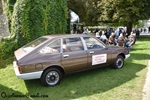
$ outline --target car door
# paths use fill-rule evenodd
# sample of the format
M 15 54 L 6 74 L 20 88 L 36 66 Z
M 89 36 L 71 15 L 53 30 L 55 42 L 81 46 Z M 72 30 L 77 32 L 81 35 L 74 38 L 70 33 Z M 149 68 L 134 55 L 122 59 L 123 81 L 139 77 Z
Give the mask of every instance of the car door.
M 84 49 L 83 44 L 80 37 L 75 37 L 73 38 L 63 38 L 63 43 L 62 48 L 63 48 L 62 52 L 63 51 L 61 59 L 62 59 L 62 64 L 64 68 L 66 73 L 71 73 L 79 71 L 84 70 L 87 68 L 87 54 L 85 50 Z
M 61 65 L 61 39 L 56 39 L 54 40 L 49 42 L 46 46 L 42 47 L 42 48 L 39 52 L 40 54 L 41 55 L 36 58 L 37 61 L 35 62 L 39 62 L 41 64 L 42 63 L 44 67 L 47 67 L 53 65 Z
M 93 37 L 86 37 L 82 38 L 84 39 L 87 51 L 88 59 L 88 67 L 98 67 L 96 66 L 100 67 L 109 65 L 111 60 L 111 51 L 105 46 L 107 45 L 105 45 L 97 39 Z

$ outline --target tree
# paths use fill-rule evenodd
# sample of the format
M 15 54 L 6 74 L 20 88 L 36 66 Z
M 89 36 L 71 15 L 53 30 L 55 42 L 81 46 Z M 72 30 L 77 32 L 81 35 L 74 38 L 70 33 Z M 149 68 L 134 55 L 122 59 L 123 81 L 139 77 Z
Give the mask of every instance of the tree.
M 98 25 L 98 24 L 103 22 L 104 23 L 113 23 L 113 25 L 116 25 L 127 26 L 127 31 L 128 35 L 129 35 L 132 29 L 133 24 L 137 23 L 140 20 L 144 20 L 149 18 L 150 16 L 150 9 L 149 11 L 150 5 L 150 0 L 81 0 L 82 2 L 82 4 L 78 2 L 76 2 L 80 0 L 67 0 L 70 2 L 71 1 L 77 1 L 73 3 L 71 3 L 71 8 L 74 8 L 77 12 L 80 11 L 79 7 L 75 6 L 76 5 L 82 5 L 80 6 L 84 5 L 85 8 L 84 9 L 86 10 L 84 16 L 86 19 L 84 22 L 89 25 Z M 78 15 L 81 16 L 83 16 L 82 13 Z M 86 17 L 85 16 L 86 13 Z
M 89 25 L 98 25 L 99 24 L 99 20 L 98 22 L 100 16 L 102 12 L 102 9 L 100 5 L 99 5 L 101 1 L 102 0 L 88 0 L 86 4 L 86 8 L 87 12 L 86 16 L 87 16 L 86 24 Z
M 144 19 L 148 19 L 150 16 L 150 10 L 149 12 L 150 5 L 150 1 L 148 0 L 101 0 L 103 1 L 99 4 L 104 6 L 102 7 L 104 8 L 102 12 L 102 15 L 101 15 L 99 20 L 102 21 L 108 21 L 119 24 L 120 25 L 128 26 L 127 27 L 127 31 L 128 35 L 129 35 L 132 29 L 132 25 L 138 21 Z
M 75 13 L 79 15 L 80 19 L 81 22 L 85 22 L 86 20 L 86 10 L 87 12 L 86 7 L 86 1 L 82 0 L 67 0 L 68 9 L 70 9 L 75 12 Z
M 10 28 L 11 28 L 12 15 L 14 8 L 14 4 L 15 4 L 17 0 L 3 0 L 4 2 L 5 7 L 5 11 L 7 15 L 8 22 L 9 26 L 9 31 L 11 32 Z
M 85 22 L 87 26 L 88 25 L 97 25 L 99 24 L 98 19 L 100 15 L 101 12 L 98 10 L 101 10 L 98 5 L 99 5 L 99 4 L 98 0 L 71 0 L 67 0 L 68 6 L 68 8 L 72 10 L 79 15 L 80 19 L 80 22 Z M 102 0 L 99 0 L 100 1 Z
M 11 22 L 10 24 L 11 32 L 9 37 L 5 38 L 3 38 L 2 42 L 0 45 L 0 55 L 3 57 L 5 57 L 13 54 L 14 50 L 15 50 L 29 42 L 43 35 L 54 34 L 65 34 L 66 30 L 67 22 L 67 4 L 66 0 L 16 0 L 16 1 L 14 5 L 13 4 L 13 9 L 10 10 L 12 16 L 10 18 Z M 5 0 L 5 4 L 6 3 L 10 4 L 7 1 L 12 1 L 10 0 Z

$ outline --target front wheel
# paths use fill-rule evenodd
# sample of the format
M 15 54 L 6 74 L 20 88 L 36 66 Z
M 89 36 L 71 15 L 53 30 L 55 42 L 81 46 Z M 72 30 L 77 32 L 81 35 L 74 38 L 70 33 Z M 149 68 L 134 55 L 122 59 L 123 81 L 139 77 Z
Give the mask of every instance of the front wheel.
M 118 56 L 117 57 L 112 67 L 113 68 L 118 69 L 123 67 L 124 63 L 124 58 L 120 55 Z
M 41 83 L 45 86 L 54 86 L 60 83 L 60 82 L 62 78 L 62 73 L 59 69 L 55 68 L 50 68 L 45 71 L 44 72 L 41 78 Z

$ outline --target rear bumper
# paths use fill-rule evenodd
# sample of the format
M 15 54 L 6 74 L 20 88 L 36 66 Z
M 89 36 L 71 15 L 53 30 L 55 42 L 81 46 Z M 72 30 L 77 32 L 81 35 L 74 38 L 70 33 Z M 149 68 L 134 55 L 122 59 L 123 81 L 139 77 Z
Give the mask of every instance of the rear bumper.
M 130 54 L 126 54 L 128 55 L 125 55 L 125 59 L 128 59 L 130 56 Z
M 17 67 L 16 62 L 15 60 L 13 63 L 15 73 L 18 78 L 25 80 L 35 79 L 39 79 L 41 76 L 43 72 L 44 71 L 33 72 L 29 73 L 25 73 L 21 74 L 20 73 Z

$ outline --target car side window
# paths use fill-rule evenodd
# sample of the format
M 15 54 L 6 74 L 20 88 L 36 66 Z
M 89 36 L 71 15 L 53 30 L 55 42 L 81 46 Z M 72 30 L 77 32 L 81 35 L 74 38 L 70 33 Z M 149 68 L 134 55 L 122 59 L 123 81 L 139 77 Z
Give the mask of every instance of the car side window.
M 104 45 L 96 39 L 93 37 L 84 37 L 85 43 L 87 47 L 87 49 L 93 49 L 104 48 Z
M 40 50 L 40 53 L 49 54 L 61 53 L 60 52 L 61 44 L 61 40 L 59 39 L 57 40 L 56 40 L 51 43 L 45 47 Z
M 82 42 L 80 38 L 78 37 L 74 38 L 63 38 L 63 52 L 69 52 L 80 51 L 84 50 Z

